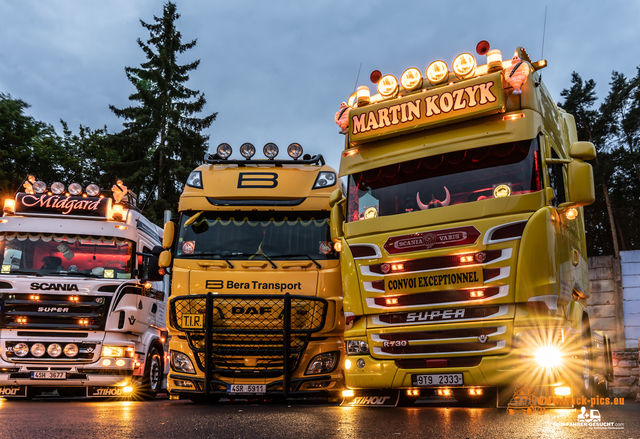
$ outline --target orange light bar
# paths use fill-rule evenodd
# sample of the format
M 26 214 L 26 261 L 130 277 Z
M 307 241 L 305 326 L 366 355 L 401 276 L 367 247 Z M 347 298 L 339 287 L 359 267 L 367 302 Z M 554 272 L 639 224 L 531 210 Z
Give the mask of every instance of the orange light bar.
M 25 317 L 17 317 L 16 319 L 16 323 L 22 324 L 26 324 L 27 322 L 27 318 Z
M 69 299 L 71 302 L 77 302 L 79 301 L 79 297 L 77 296 L 70 296 Z
M 79 319 L 78 322 L 81 326 L 88 326 L 89 324 L 89 319 Z
M 398 303 L 398 298 L 387 298 L 386 300 L 386 304 L 387 306 L 392 305 L 397 305 Z
M 342 153 L 342 157 L 347 157 L 355 154 L 358 152 L 358 148 L 354 148 L 347 150 Z
M 470 293 L 470 297 L 475 298 L 479 298 L 484 297 L 484 291 L 480 290 L 476 290 L 478 291 L 471 291 Z
M 470 263 L 474 261 L 474 256 L 472 255 L 464 255 L 466 256 L 461 256 L 460 261 L 462 263 Z
M 36 294 L 33 294 L 29 296 L 30 301 L 31 300 L 36 300 L 34 301 L 40 300 L 40 296 Z
M 514 120 L 526 117 L 524 113 L 519 113 L 517 114 L 507 115 L 503 116 L 503 120 L 506 121 Z
M 404 266 L 403 263 L 393 263 L 395 264 L 391 264 L 391 269 L 395 271 L 404 270 Z
M 3 212 L 6 213 L 10 214 L 14 214 L 15 212 L 15 200 L 13 199 L 5 199 L 4 202 Z

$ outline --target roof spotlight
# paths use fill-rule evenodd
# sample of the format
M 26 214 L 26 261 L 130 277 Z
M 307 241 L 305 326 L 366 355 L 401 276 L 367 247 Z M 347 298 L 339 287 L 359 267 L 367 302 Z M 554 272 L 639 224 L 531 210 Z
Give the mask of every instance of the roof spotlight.
M 47 184 L 42 181 L 35 181 L 37 182 L 33 183 L 33 189 L 37 194 L 45 193 L 47 189 Z
M 86 192 L 88 196 L 94 197 L 99 195 L 101 191 L 99 187 L 95 184 L 89 184 L 86 189 Z
M 81 194 L 82 192 L 82 187 L 80 184 L 76 183 L 73 183 L 69 185 L 68 189 L 70 194 L 76 196 Z
M 476 65 L 476 61 L 474 56 L 469 53 L 464 53 L 457 56 L 454 60 L 453 65 L 453 69 L 456 75 L 459 79 L 463 79 L 469 77 L 475 73 Z
M 271 160 L 275 158 L 278 154 L 279 150 L 276 144 L 272 143 L 267 143 L 263 148 L 263 152 L 266 157 Z
M 230 145 L 226 143 L 221 143 L 217 148 L 216 152 L 219 157 L 224 160 L 228 158 L 231 154 L 232 153 L 232 149 Z
M 296 160 L 302 155 L 303 151 L 303 150 L 302 146 L 298 143 L 292 143 L 288 146 L 287 151 L 289 155 L 289 156 Z
M 384 75 L 378 83 L 377 86 L 378 91 L 383 97 L 388 98 L 396 95 L 398 91 L 398 83 L 396 78 L 392 75 Z
M 51 186 L 51 190 L 54 194 L 59 195 L 65 192 L 65 185 L 60 182 L 54 182 Z
M 412 91 L 416 89 L 422 85 L 422 79 L 421 72 L 416 68 L 409 68 L 402 74 L 401 79 L 401 83 L 405 90 Z
M 432 85 L 436 85 L 441 83 L 447 80 L 449 71 L 447 64 L 443 61 L 439 60 L 431 63 L 428 67 L 426 73 L 427 78 Z
M 256 150 L 254 146 L 250 143 L 244 143 L 240 148 L 240 152 L 243 157 L 248 160 L 252 158 L 255 154 Z

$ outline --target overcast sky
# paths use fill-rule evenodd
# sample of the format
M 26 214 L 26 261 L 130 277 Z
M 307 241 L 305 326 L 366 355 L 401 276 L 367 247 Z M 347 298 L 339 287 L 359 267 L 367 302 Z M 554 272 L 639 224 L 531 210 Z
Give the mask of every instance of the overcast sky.
M 375 88 L 368 79 L 372 69 L 398 76 L 408 67 L 417 67 L 423 72 L 430 62 L 441 59 L 449 63 L 461 52 L 475 53 L 476 42 L 486 39 L 508 59 L 518 45 L 526 48 L 534 61 L 541 58 L 545 3 L 507 1 L 380 1 L 320 0 L 312 2 L 297 0 L 248 1 L 244 0 L 210 1 L 176 0 L 181 17 L 176 24 L 186 42 L 197 38 L 197 46 L 181 55 L 177 61 L 183 65 L 200 58 L 201 65 L 191 76 L 188 87 L 204 92 L 207 102 L 205 113 L 219 112 L 217 119 L 207 131 L 212 152 L 220 142 L 230 143 L 237 158 L 240 144 L 252 141 L 260 156 L 263 144 L 274 141 L 284 155 L 288 143 L 298 142 L 311 154 L 322 153 L 330 164 L 337 168 L 344 140 L 333 120 L 335 112 L 354 90 L 359 67 L 362 63 L 358 84 Z M 129 105 L 128 96 L 135 90 L 125 77 L 124 66 L 137 67 L 146 60 L 135 39 L 149 37 L 138 21 L 153 22 L 153 15 L 161 16 L 163 2 L 147 0 L 112 0 L 92 1 L 70 0 L 0 0 L 0 91 L 31 104 L 28 114 L 51 125 L 61 134 L 60 118 L 67 122 L 76 133 L 80 124 L 96 129 L 106 125 L 111 133 L 121 130 L 122 122 L 108 108 L 109 103 L 120 108 Z M 544 51 L 548 64 L 542 78 L 556 101 L 561 101 L 560 91 L 570 86 L 571 71 L 576 71 L 585 79 L 595 79 L 599 98 L 605 97 L 613 69 L 632 77 L 640 63 L 640 1 L 610 0 L 554 1 L 548 5 Z

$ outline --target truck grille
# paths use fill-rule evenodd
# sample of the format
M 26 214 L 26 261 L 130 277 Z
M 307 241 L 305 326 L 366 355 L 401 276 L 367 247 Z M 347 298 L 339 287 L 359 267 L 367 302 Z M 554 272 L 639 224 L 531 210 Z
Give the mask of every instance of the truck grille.
M 111 296 L 93 296 L 65 294 L 2 293 L 0 297 L 0 324 L 1 328 L 17 329 L 92 330 L 104 330 L 107 314 L 111 300 Z
M 194 352 L 199 369 L 225 377 L 275 377 L 283 375 L 286 369 L 290 374 L 295 370 L 312 334 L 321 330 L 325 323 L 328 304 L 325 299 L 305 296 L 279 295 L 194 295 L 174 298 L 170 303 L 170 317 L 172 325 L 186 334 L 189 345 Z M 206 339 L 209 332 L 210 336 L 208 357 Z M 207 316 L 207 301 L 209 301 L 210 312 Z

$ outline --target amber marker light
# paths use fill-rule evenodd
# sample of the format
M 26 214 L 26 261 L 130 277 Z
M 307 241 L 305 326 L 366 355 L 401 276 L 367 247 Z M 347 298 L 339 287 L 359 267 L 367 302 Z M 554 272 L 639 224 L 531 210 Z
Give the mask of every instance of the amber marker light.
M 463 263 L 470 263 L 474 262 L 474 256 L 472 255 L 465 255 L 460 257 L 460 262 Z
M 69 299 L 69 301 L 73 302 L 77 302 L 79 301 L 79 297 L 77 296 L 70 296 Z
M 115 225 L 115 228 L 121 230 L 127 230 L 128 228 L 127 226 L 121 225 Z
M 416 68 L 409 68 L 402 74 L 401 79 L 401 83 L 405 90 L 412 91 L 418 88 L 422 85 L 422 79 L 421 72 Z
M 404 264 L 402 263 L 393 263 L 392 265 L 391 263 L 391 268 L 393 271 L 397 271 L 404 270 Z
M 343 157 L 348 157 L 354 155 L 358 152 L 358 148 L 353 148 L 351 149 L 350 149 L 343 151 L 342 156 Z
M 342 392 L 342 396 L 345 397 L 353 397 L 354 395 L 354 391 L 352 390 L 343 390 Z
M 459 79 L 467 78 L 471 76 L 475 73 L 476 67 L 476 61 L 474 56 L 469 53 L 464 53 L 457 56 L 454 60 L 453 64 L 453 68 L 454 72 Z
M 15 212 L 15 200 L 13 199 L 5 199 L 4 202 L 3 212 L 9 214 L 14 214 Z
M 397 79 L 392 75 L 384 75 L 378 83 L 377 86 L 378 91 L 383 97 L 388 98 L 395 96 L 398 92 L 399 88 Z
M 40 300 L 40 296 L 36 294 L 33 294 L 29 296 L 30 301 L 31 300 L 38 301 Z
M 565 217 L 569 220 L 571 221 L 576 219 L 578 216 L 578 210 L 575 208 L 569 208 L 565 213 Z
M 26 324 L 27 322 L 27 318 L 25 317 L 17 317 L 16 319 L 16 323 L 22 324 Z
M 443 61 L 439 60 L 431 63 L 426 70 L 426 74 L 427 78 L 432 85 L 437 85 L 447 80 L 449 71 L 447 64 Z
M 524 113 L 518 113 L 516 114 L 512 114 L 503 116 L 503 120 L 506 121 L 511 121 L 526 117 Z
M 337 252 L 341 252 L 342 250 L 342 243 L 341 241 L 338 241 L 334 242 L 334 250 Z
M 366 86 L 359 86 L 356 91 L 356 95 L 357 105 L 360 106 L 366 105 L 370 103 L 370 91 L 368 87 Z
M 397 305 L 398 303 L 398 298 L 387 298 L 386 301 L 386 305 L 388 306 Z
M 152 283 L 150 282 L 145 282 L 144 284 L 144 288 L 148 290 L 150 290 L 152 287 Z
M 471 291 L 470 293 L 470 297 L 473 298 L 480 298 L 484 297 L 484 291 L 480 290 L 476 290 L 478 291 Z

